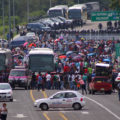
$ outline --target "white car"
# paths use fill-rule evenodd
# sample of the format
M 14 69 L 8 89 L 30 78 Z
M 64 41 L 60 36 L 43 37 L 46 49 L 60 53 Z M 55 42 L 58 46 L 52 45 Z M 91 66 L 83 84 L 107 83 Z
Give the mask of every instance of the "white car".
M 34 107 L 42 108 L 40 109 L 43 110 L 48 110 L 50 108 L 73 108 L 74 110 L 78 110 L 83 109 L 81 108 L 85 106 L 85 103 L 84 96 L 79 93 L 80 92 L 70 90 L 68 91 L 61 91 L 54 94 L 48 98 L 39 99 L 34 102 Z
M 8 100 L 12 102 L 13 100 L 13 94 L 12 89 L 9 83 L 0 83 L 0 101 L 4 101 Z

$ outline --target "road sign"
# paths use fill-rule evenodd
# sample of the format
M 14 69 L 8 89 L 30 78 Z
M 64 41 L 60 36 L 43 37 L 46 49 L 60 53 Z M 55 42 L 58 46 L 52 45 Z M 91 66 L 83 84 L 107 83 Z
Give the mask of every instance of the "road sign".
M 92 20 L 93 22 L 96 21 L 113 21 L 120 20 L 120 11 L 104 11 L 100 12 L 92 12 L 91 18 L 91 22 Z
M 119 57 L 120 55 L 120 43 L 118 43 L 115 45 L 116 57 Z

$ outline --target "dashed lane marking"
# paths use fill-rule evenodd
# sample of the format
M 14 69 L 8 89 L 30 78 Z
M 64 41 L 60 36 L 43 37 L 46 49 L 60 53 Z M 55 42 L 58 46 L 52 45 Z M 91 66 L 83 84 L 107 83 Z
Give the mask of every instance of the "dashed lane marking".
M 48 120 L 50 120 L 50 119 L 46 113 L 43 113 L 44 117 Z
M 33 102 L 35 102 L 35 99 L 33 95 L 32 90 L 30 90 L 30 95 L 31 97 Z M 50 120 L 50 119 L 45 112 L 44 114 L 43 112 L 43 116 L 47 119 L 45 120 Z M 45 93 L 44 92 L 44 94 L 45 94 Z
M 64 115 L 64 114 L 60 112 L 59 114 L 64 120 L 68 120 Z

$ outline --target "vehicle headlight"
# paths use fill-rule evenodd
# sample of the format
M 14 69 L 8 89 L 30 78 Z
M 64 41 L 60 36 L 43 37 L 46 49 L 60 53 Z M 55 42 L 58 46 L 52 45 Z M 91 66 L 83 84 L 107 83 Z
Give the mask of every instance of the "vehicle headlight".
M 34 107 L 37 107 L 37 102 L 34 102 Z
M 12 95 L 12 91 L 11 91 L 6 94 L 8 95 Z

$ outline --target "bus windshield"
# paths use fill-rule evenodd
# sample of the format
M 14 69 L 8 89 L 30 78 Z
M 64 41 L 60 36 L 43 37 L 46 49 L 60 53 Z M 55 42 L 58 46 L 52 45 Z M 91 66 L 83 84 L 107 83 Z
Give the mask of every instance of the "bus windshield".
M 5 68 L 5 61 L 6 59 L 5 54 L 0 54 L 0 70 L 4 70 Z
M 49 16 L 54 17 L 58 16 L 62 16 L 62 10 L 50 10 L 49 12 Z
M 112 74 L 112 68 L 110 67 L 104 67 L 96 66 L 96 75 L 99 76 L 110 76 L 108 75 Z
M 52 71 L 50 72 L 54 71 L 54 59 L 53 55 L 30 55 L 29 60 L 29 66 L 32 71 L 45 72 L 47 72 Z
M 17 70 L 18 71 L 14 70 L 10 72 L 10 76 L 25 76 L 25 71 Z
M 69 19 L 81 19 L 81 10 L 79 9 L 72 9 L 74 10 L 69 10 L 68 15 Z

